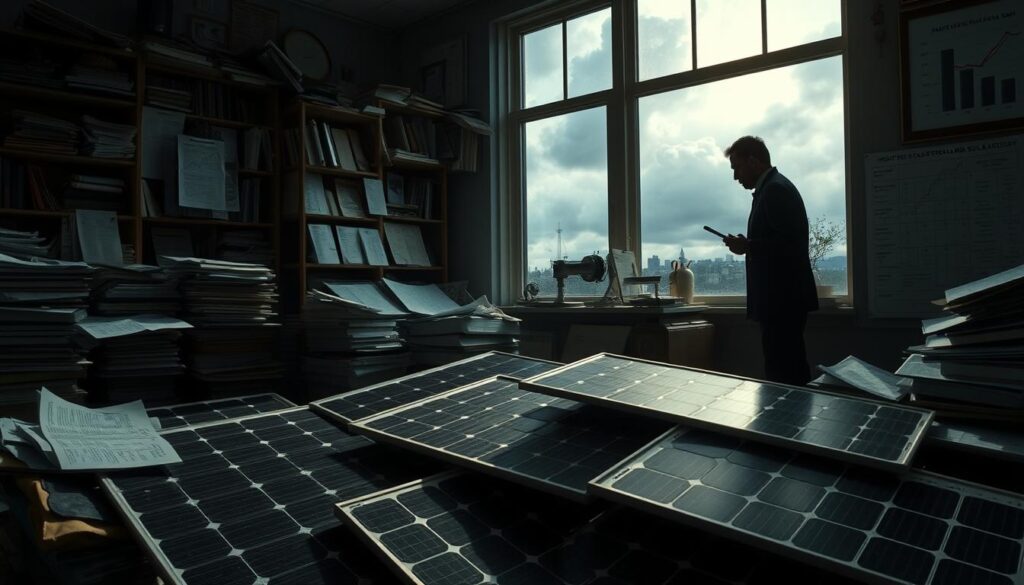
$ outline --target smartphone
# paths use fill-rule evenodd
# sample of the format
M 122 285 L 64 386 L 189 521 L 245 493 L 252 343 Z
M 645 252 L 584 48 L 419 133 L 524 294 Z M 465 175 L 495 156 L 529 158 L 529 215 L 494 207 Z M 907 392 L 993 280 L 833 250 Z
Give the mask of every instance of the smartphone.
M 707 231 L 724 239 L 724 238 L 728 237 L 726 235 L 704 224 L 703 229 Z

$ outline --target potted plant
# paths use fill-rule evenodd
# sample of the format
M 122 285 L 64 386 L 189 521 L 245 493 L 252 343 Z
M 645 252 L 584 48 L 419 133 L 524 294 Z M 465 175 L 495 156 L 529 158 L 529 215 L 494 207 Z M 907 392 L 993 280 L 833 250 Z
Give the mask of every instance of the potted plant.
M 843 228 L 840 224 L 827 220 L 825 216 L 820 216 L 809 225 L 809 258 L 816 285 L 819 298 L 832 298 L 833 287 L 822 283 L 818 264 L 835 246 L 844 232 Z

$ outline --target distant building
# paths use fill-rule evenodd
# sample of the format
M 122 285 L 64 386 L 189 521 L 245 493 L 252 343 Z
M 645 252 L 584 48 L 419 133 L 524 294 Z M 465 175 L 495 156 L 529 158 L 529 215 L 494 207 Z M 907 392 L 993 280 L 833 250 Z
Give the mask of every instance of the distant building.
M 679 260 L 681 266 L 685 266 L 687 262 L 684 249 L 681 246 L 680 250 L 679 255 L 678 261 Z
M 658 271 L 660 269 L 661 265 L 660 259 L 658 255 L 654 255 L 648 258 L 647 265 L 648 271 L 653 273 Z

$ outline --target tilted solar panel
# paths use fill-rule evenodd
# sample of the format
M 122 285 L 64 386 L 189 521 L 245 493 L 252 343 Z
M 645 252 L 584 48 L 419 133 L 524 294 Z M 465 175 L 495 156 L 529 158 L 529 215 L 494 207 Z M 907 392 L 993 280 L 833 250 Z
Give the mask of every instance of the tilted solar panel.
M 295 409 L 161 433 L 183 458 L 180 464 L 112 474 L 102 478 L 102 485 L 150 553 L 163 575 L 173 583 L 192 585 L 217 585 L 290 582 L 308 584 L 353 582 L 359 578 L 382 584 L 380 567 L 367 562 L 329 512 L 334 503 L 437 472 L 429 460 L 413 458 L 349 433 L 303 406 Z
M 473 585 L 483 583 L 506 585 L 654 585 L 772 583 L 785 582 L 843 584 L 844 580 L 807 566 L 768 555 L 741 544 L 712 536 L 654 516 L 625 508 L 580 505 L 508 483 L 470 473 L 445 474 L 336 505 L 346 524 L 405 582 L 420 585 Z
M 590 484 L 595 493 L 609 499 L 726 537 L 738 540 L 860 579 L 916 583 L 1020 583 L 1023 578 L 1021 540 L 1024 534 L 1024 498 L 1018 495 L 923 472 L 897 474 L 855 466 L 699 430 L 677 429 L 667 434 L 661 441 Z
M 204 422 L 217 421 L 286 409 L 297 405 L 275 393 L 262 394 L 180 404 L 147 409 L 147 413 L 152 417 L 157 417 L 160 421 L 162 430 L 199 424 Z
M 355 421 L 471 383 L 498 375 L 522 379 L 554 368 L 561 364 L 543 360 L 499 352 L 490 352 L 385 382 L 310 403 L 313 408 L 347 423 Z
M 585 499 L 588 482 L 668 429 L 668 424 L 627 415 L 611 410 L 519 389 L 515 379 L 495 377 L 472 384 L 351 424 L 352 430 L 379 440 L 514 481 L 521 482 L 570 498 Z
M 906 470 L 934 416 L 931 411 L 811 391 L 805 388 L 762 382 L 734 376 L 608 354 L 599 354 L 519 382 L 521 388 L 655 417 L 693 427 L 700 427 L 829 457 L 892 470 Z

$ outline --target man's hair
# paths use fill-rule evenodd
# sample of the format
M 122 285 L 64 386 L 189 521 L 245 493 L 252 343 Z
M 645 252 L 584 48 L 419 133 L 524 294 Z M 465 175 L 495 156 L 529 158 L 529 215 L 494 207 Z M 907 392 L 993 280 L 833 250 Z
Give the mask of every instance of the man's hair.
M 734 156 L 743 158 L 752 157 L 766 164 L 771 165 L 770 154 L 764 142 L 760 137 L 752 136 L 743 136 L 737 140 L 723 152 L 728 159 Z

